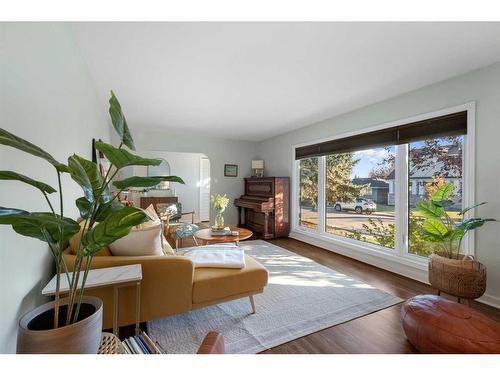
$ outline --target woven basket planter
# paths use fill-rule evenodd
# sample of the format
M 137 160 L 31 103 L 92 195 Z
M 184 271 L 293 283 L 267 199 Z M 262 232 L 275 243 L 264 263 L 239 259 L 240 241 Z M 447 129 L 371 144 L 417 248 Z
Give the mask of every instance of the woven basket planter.
M 469 257 L 465 257 L 462 259 L 450 259 L 436 254 L 432 254 L 429 263 L 429 281 L 432 286 L 440 291 L 460 298 L 471 299 L 476 299 L 483 295 L 486 289 L 486 267 L 481 263 Z

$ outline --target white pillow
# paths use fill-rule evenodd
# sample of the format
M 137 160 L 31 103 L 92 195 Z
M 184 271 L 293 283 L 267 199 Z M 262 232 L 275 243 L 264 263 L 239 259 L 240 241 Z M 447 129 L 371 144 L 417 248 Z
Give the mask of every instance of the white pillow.
M 153 225 L 137 229 L 133 228 L 128 235 L 117 240 L 109 245 L 109 249 L 113 256 L 139 256 L 160 255 L 164 255 L 162 247 L 162 226 L 161 222 Z

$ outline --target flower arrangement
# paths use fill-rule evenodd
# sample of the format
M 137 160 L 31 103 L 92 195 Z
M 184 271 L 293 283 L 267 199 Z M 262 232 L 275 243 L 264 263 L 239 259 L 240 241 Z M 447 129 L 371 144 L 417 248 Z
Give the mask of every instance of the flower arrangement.
M 221 213 L 225 211 L 229 202 L 229 198 L 227 198 L 226 194 L 222 195 L 218 194 L 215 196 L 211 195 L 211 201 L 212 205 L 216 211 Z
M 218 194 L 215 196 L 211 195 L 211 203 L 216 212 L 215 222 L 214 225 L 215 229 L 223 229 L 224 227 L 224 219 L 222 215 L 229 203 L 229 199 L 225 194 L 223 195 Z

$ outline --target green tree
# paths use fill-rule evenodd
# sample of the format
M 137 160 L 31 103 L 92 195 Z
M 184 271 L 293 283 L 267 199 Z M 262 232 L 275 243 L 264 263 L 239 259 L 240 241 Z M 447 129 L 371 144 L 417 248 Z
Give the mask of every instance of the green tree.
M 310 204 L 315 211 L 317 209 L 318 177 L 318 158 L 314 157 L 315 158 L 300 159 L 300 204 Z
M 353 169 L 359 161 L 359 159 L 354 159 L 353 153 L 343 153 L 341 154 L 334 154 L 326 156 L 326 201 L 327 205 L 333 205 L 336 201 L 351 202 L 361 195 L 366 188 L 366 185 L 355 185 L 352 181 L 351 176 Z
M 352 172 L 359 159 L 354 159 L 353 153 L 344 153 L 340 154 L 326 155 L 326 201 L 327 205 L 332 205 L 337 201 L 349 202 L 361 195 L 366 186 L 353 184 L 351 177 Z M 314 157 L 300 160 L 300 199 L 302 204 L 310 204 L 315 209 L 317 208 L 318 192 L 318 158 Z

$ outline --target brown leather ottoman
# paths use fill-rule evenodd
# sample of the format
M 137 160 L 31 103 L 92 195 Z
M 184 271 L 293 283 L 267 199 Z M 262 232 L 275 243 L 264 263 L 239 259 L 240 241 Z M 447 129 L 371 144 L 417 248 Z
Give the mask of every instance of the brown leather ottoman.
M 401 313 L 403 328 L 408 339 L 420 352 L 429 353 L 500 353 L 500 324 L 471 308 L 435 295 L 420 295 L 406 301 L 401 308 Z

